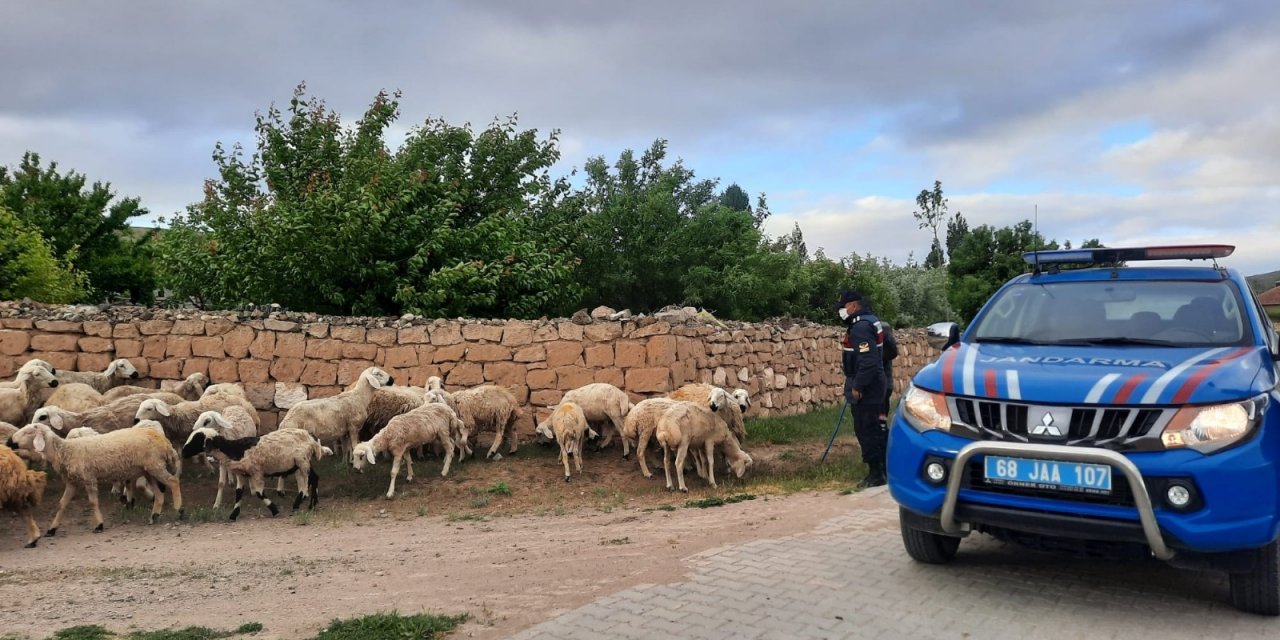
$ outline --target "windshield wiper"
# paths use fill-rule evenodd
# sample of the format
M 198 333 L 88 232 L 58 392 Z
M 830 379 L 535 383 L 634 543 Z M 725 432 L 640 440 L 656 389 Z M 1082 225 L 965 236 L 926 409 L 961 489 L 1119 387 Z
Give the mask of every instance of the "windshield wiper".
M 1135 345 L 1158 346 L 1186 346 L 1181 343 L 1167 340 L 1129 337 L 1099 337 L 1095 338 L 1080 339 L 1079 342 L 1087 344 L 1098 345 Z

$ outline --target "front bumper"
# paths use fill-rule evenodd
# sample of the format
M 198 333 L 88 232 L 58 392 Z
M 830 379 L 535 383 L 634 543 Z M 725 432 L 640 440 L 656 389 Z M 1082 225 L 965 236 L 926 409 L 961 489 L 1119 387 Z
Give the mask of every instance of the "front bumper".
M 1158 558 L 1169 559 L 1179 550 L 1211 553 L 1257 548 L 1278 538 L 1280 523 L 1274 437 L 1265 434 L 1237 447 L 1208 456 L 1187 450 L 1123 454 L 1099 448 L 975 441 L 936 431 L 918 432 L 898 417 L 891 428 L 888 461 L 889 487 L 894 500 L 918 516 L 937 522 L 943 533 L 958 535 L 980 526 L 997 527 L 1030 533 L 1094 540 L 1127 540 L 1145 543 Z M 970 462 L 989 454 L 1097 463 L 1112 465 L 1116 483 L 1126 482 L 1132 495 L 1132 505 L 1103 504 L 1078 500 L 1067 494 L 1052 497 L 1020 495 L 990 491 L 963 480 Z M 1192 511 L 1178 512 L 1150 499 L 1147 486 L 1169 477 L 1192 478 L 1204 502 Z M 950 460 L 950 471 L 945 486 L 928 482 L 922 473 L 927 457 Z

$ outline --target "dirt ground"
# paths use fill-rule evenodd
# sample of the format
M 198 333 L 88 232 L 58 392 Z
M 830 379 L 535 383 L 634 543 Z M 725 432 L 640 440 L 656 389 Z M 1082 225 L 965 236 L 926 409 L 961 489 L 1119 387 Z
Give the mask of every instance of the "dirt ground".
M 418 462 L 415 483 L 398 482 L 396 500 L 384 500 L 390 465 L 383 462 L 358 475 L 332 460 L 321 471 L 321 505 L 314 514 L 288 515 L 288 510 L 272 520 L 256 500 L 247 498 L 240 522 L 225 522 L 226 510 L 212 511 L 212 481 L 201 467 L 183 472 L 189 520 L 178 524 L 169 510 L 158 525 L 145 525 L 146 510 L 113 505 L 103 490 L 106 533 L 90 534 L 87 505 L 78 499 L 56 537 L 41 539 L 38 549 L 22 549 L 22 524 L 9 514 L 0 518 L 0 632 L 42 638 L 63 627 L 97 623 L 116 631 L 196 625 L 230 629 L 246 622 L 262 622 L 267 638 L 309 637 L 333 619 L 383 611 L 470 614 L 471 619 L 454 637 L 499 638 L 604 595 L 640 583 L 680 580 L 686 557 L 721 546 L 803 532 L 840 512 L 850 499 L 832 490 L 782 494 L 777 489 L 821 452 L 821 444 L 755 448 L 753 475 L 711 489 L 690 472 L 691 495 L 666 493 L 659 464 L 652 479 L 642 478 L 633 462 L 618 461 L 616 452 L 587 456 L 584 474 L 565 484 L 552 451 L 532 445 L 501 461 L 468 461 L 442 480 L 438 461 Z M 686 508 L 689 498 L 754 494 L 755 499 L 708 509 Z M 62 489 L 54 478 L 39 520 L 47 525 Z M 829 464 L 848 460 L 854 449 L 838 446 Z

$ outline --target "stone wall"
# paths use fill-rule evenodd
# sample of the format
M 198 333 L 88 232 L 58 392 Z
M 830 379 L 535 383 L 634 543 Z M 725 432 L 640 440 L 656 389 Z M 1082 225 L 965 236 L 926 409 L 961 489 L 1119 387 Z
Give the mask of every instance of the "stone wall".
M 843 378 L 839 365 L 839 328 L 805 323 L 770 324 L 674 322 L 647 317 L 618 321 L 575 319 L 516 321 L 330 317 L 288 312 L 179 312 L 131 307 L 63 307 L 0 302 L 0 377 L 9 378 L 24 361 L 37 357 L 65 369 L 102 371 L 113 358 L 129 358 L 150 381 L 164 388 L 194 372 L 206 372 L 213 382 L 239 382 L 263 415 L 264 425 L 275 426 L 281 413 L 301 399 L 330 396 L 339 392 L 369 366 L 381 366 L 402 382 L 420 386 L 431 375 L 442 375 L 449 390 L 492 382 L 508 387 L 535 412 L 526 412 L 521 429 L 531 430 L 533 417 L 558 402 L 564 391 L 592 382 L 607 382 L 625 389 L 636 399 L 666 393 L 687 382 L 708 382 L 751 391 L 754 415 L 792 414 L 840 401 Z M 895 387 L 901 391 L 909 377 L 938 354 L 926 346 L 922 330 L 897 330 L 902 352 L 895 366 Z

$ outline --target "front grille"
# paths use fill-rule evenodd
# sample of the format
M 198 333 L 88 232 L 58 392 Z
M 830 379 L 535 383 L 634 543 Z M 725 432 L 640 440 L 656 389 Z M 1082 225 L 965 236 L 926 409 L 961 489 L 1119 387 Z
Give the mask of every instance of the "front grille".
M 1091 446 L 1123 451 L 1163 451 L 1159 436 L 1175 410 L 1158 408 L 1037 405 L 1015 402 L 959 397 L 948 398 L 954 420 L 952 432 L 971 439 Z M 1058 416 L 1044 425 L 1044 416 Z

